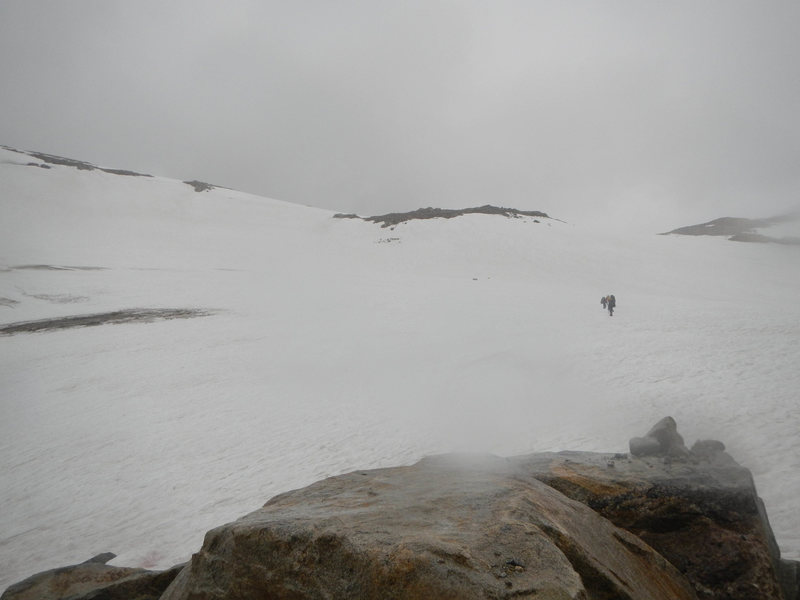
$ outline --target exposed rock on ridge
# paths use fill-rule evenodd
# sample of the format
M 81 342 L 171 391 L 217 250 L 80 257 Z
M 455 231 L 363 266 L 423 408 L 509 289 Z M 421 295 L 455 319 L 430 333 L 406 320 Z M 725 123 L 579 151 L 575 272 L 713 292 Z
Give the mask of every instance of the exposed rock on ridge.
M 218 186 L 197 180 L 192 180 L 189 181 L 182 182 L 192 187 L 196 192 L 200 192 L 209 191 L 216 188 Z
M 127 170 L 99 167 L 87 162 L 39 152 L 19 150 L 5 146 L 1 147 L 5 149 L 35 158 L 43 162 L 44 164 L 30 162 L 27 166 L 33 166 L 49 168 L 49 165 L 60 165 L 89 171 L 98 170 L 111 174 L 138 177 L 153 177 L 150 175 Z
M 459 209 L 423 208 L 408 212 L 400 213 L 390 213 L 383 215 L 368 217 L 360 217 L 354 214 L 336 214 L 333 218 L 354 218 L 381 224 L 382 228 L 392 227 L 398 224 L 412 220 L 421 220 L 437 218 L 443 218 L 448 219 L 469 214 L 477 214 L 500 215 L 507 217 L 519 218 L 525 216 L 537 218 L 549 218 L 547 214 L 539 211 L 524 211 L 512 208 L 497 207 L 490 205 L 478 207 Z

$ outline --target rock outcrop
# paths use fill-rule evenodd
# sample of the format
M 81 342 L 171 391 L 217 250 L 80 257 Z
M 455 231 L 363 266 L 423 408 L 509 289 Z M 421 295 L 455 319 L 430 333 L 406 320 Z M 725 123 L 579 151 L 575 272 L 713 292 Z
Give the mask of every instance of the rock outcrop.
M 447 455 L 427 458 L 412 466 L 356 472 L 332 478 L 275 497 L 259 510 L 207 533 L 203 546 L 188 564 L 160 573 L 106 566 L 106 554 L 80 565 L 42 573 L 9 588 L 0 600 L 57 599 L 82 600 L 197 600 L 262 598 L 279 599 L 495 599 L 510 598 L 596 600 L 799 600 L 798 562 L 782 560 L 749 471 L 736 463 L 719 440 L 701 440 L 688 451 L 673 419 L 667 417 L 630 445 L 638 454 L 545 453 L 514 457 Z
M 687 457 L 689 451 L 684 444 L 683 438 L 677 431 L 677 425 L 673 417 L 665 417 L 653 426 L 644 437 L 633 437 L 628 444 L 632 455 L 640 456 L 666 455 L 681 458 Z
M 70 167 L 80 170 L 90 171 L 99 170 L 111 174 L 136 177 L 144 177 L 151 178 L 152 175 L 126 170 L 100 167 L 85 161 L 77 160 L 39 152 L 18 150 L 7 146 L 0 146 L 7 150 L 29 156 L 44 162 L 42 163 L 29 162 L 27 165 L 37 167 L 50 168 L 50 165 L 58 165 Z
M 675 600 L 696 598 L 688 582 L 673 566 L 635 536 L 616 527 L 583 504 L 570 499 L 532 477 L 524 462 L 494 457 L 441 456 L 425 459 L 413 466 L 358 472 L 333 478 L 276 497 L 259 510 L 207 534 L 203 546 L 163 596 L 163 600 L 243 598 L 485 599 L 494 598 Z
M 631 456 L 584 453 L 540 454 L 521 458 L 536 477 L 573 499 L 584 503 L 615 524 L 640 538 L 655 549 L 687 576 L 700 598 L 727 600 L 761 598 L 797 600 L 797 562 L 782 561 L 763 503 L 757 495 L 752 475 L 725 452 L 725 444 L 716 440 L 699 440 L 688 451 L 672 417 L 665 417 L 653 426 L 647 434 L 630 440 Z
M 538 218 L 550 218 L 547 214 L 539 211 L 528 211 L 489 205 L 460 209 L 447 209 L 428 207 L 402 213 L 392 213 L 368 217 L 360 217 L 354 214 L 335 214 L 333 218 L 361 219 L 375 223 L 381 223 L 382 228 L 393 227 L 399 224 L 414 220 L 424 220 L 436 218 L 450 219 L 468 214 L 476 214 L 499 215 L 511 218 L 531 217 Z
M 104 564 L 116 556 L 111 553 L 106 553 L 94 557 L 83 563 L 42 572 L 11 586 L 0 596 L 0 600 L 158 600 L 164 591 L 174 579 L 183 566 L 182 564 L 165 571 L 151 571 L 140 569 L 111 566 Z
M 571 498 L 582 502 L 616 525 L 635 535 L 657 551 L 682 572 L 692 584 L 699 598 L 727 600 L 781 599 L 779 553 L 761 501 L 757 496 L 749 471 L 720 455 L 712 462 L 677 461 L 667 456 L 629 457 L 580 453 L 560 453 L 548 455 L 534 455 L 525 460 L 536 477 Z

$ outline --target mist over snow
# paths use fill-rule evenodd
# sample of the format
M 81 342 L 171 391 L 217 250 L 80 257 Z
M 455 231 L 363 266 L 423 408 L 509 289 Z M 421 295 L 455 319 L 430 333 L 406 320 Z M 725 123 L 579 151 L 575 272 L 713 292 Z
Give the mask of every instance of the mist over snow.
M 670 227 L 614 233 L 592 224 L 557 220 L 478 215 L 410 222 L 387 229 L 361 220 L 333 219 L 334 213 L 218 188 L 200 192 L 183 182 L 50 165 L 32 156 L 0 148 L 0 324 L 129 310 L 198 309 L 203 315 L 0 336 L 0 589 L 39 570 L 79 562 L 105 550 L 117 553 L 116 564 L 160 569 L 188 559 L 208 529 L 250 512 L 278 493 L 351 470 L 412 463 L 426 454 L 454 451 L 489 452 L 504 455 L 563 449 L 625 452 L 628 438 L 644 434 L 661 416 L 673 415 L 689 446 L 697 439 L 720 439 L 739 462 L 751 469 L 785 558 L 800 559 L 800 447 L 797 391 L 800 387 L 800 248 L 773 244 L 743 244 L 707 237 L 658 236 Z M 619 302 L 613 318 L 600 308 L 600 296 L 613 292 Z

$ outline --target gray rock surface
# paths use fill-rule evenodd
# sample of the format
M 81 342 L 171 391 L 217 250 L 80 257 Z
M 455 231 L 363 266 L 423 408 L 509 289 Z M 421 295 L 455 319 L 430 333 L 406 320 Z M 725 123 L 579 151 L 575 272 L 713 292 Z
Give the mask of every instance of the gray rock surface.
M 632 455 L 639 456 L 654 456 L 662 453 L 661 445 L 657 439 L 650 437 L 633 437 L 629 442 L 629 448 Z
M 490 598 L 675 600 L 696 598 L 688 582 L 671 564 L 636 537 L 616 527 L 579 502 L 575 502 L 532 477 L 524 462 L 485 456 L 439 456 L 425 459 L 412 466 L 357 472 L 325 480 L 272 499 L 263 508 L 208 533 L 202 548 L 163 596 L 162 600 L 191 600 L 233 598 L 485 599 Z
M 158 600 L 164 591 L 175 578 L 184 565 L 179 565 L 165 571 L 152 571 L 141 569 L 111 566 L 104 564 L 116 556 L 112 553 L 104 553 L 79 564 L 41 572 L 11 586 L 0 596 L 0 600 Z
M 632 438 L 629 443 L 631 454 L 638 456 L 669 455 L 675 457 L 684 457 L 688 455 L 689 451 L 684 444 L 683 438 L 677 431 L 677 425 L 673 417 L 665 417 L 653 426 L 643 438 Z
M 726 456 L 732 460 L 728 455 L 724 455 L 725 448 L 724 444 L 722 442 L 715 440 L 698 440 L 692 446 L 690 453 L 697 459 L 709 461 L 716 461 L 723 457 L 723 455 Z

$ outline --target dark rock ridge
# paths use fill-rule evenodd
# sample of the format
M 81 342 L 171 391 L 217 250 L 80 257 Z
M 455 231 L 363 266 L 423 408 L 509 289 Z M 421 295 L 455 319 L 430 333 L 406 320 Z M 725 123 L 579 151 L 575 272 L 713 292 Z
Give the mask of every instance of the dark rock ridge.
M 368 217 L 363 217 L 353 214 L 336 214 L 333 218 L 349 218 L 360 219 L 376 223 L 381 223 L 383 228 L 390 227 L 412 220 L 420 220 L 438 218 L 448 219 L 469 214 L 477 214 L 500 215 L 511 218 L 519 218 L 525 216 L 537 218 L 549 218 L 547 214 L 539 211 L 524 211 L 512 208 L 497 207 L 490 205 L 461 209 L 423 208 L 408 212 L 400 213 L 391 213 L 383 215 Z
M 139 177 L 152 177 L 152 175 L 140 173 L 128 170 L 100 167 L 88 162 L 40 152 L 20 150 L 6 146 L 0 146 L 4 149 L 34 158 L 39 159 L 42 163 L 31 162 L 25 163 L 25 166 L 31 166 L 49 169 L 51 165 L 60 165 L 88 171 L 98 170 L 111 174 Z M 219 187 L 219 186 L 196 180 L 182 182 L 192 187 L 197 192 L 202 192 L 211 190 Z
M 782 560 L 750 473 L 731 458 L 719 440 L 700 440 L 687 450 L 672 418 L 664 418 L 630 447 L 643 448 L 639 454 L 544 453 L 508 458 L 487 455 L 445 455 L 426 458 L 412 466 L 359 471 L 276 496 L 261 509 L 207 533 L 202 547 L 160 596 L 161 600 L 254 599 L 798 600 L 798 562 Z M 23 596 L 61 571 L 59 586 L 71 586 L 62 569 L 38 575 L 8 589 L 1 600 L 119 598 L 99 592 L 70 589 L 69 595 Z
M 660 235 L 674 234 L 698 236 L 702 235 L 715 236 L 727 236 L 730 241 L 735 241 L 759 243 L 774 243 L 792 245 L 800 245 L 800 237 L 773 237 L 758 232 L 759 229 L 766 229 L 775 225 L 800 221 L 800 213 L 793 213 L 765 219 L 754 219 L 727 217 L 716 219 L 705 223 L 678 228 Z
M 127 176 L 144 177 L 152 177 L 152 175 L 144 174 L 127 170 L 107 168 L 99 167 L 87 162 L 34 151 L 25 151 L 19 150 L 2 145 L 4 149 L 26 155 L 43 161 L 45 165 L 34 163 L 28 163 L 28 166 L 34 166 L 48 168 L 46 165 L 52 164 L 70 167 L 88 171 L 97 170 L 112 174 Z

